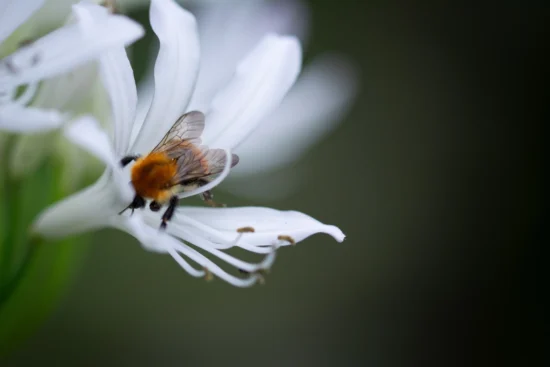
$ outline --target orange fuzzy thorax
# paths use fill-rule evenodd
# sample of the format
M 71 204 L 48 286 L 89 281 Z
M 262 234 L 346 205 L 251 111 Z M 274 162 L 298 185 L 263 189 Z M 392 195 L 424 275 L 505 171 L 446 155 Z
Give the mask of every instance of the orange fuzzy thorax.
M 132 183 L 137 194 L 142 197 L 152 199 L 162 204 L 168 200 L 172 194 L 170 188 L 175 184 L 172 179 L 176 176 L 177 170 L 177 165 L 176 160 L 169 158 L 165 153 L 157 152 L 138 159 L 131 169 L 131 177 Z

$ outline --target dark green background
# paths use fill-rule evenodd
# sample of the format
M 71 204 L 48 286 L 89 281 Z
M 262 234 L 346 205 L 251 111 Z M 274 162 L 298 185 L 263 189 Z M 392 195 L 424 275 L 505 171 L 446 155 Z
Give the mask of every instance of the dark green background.
M 116 231 L 99 232 L 85 265 L 60 307 L 38 334 L 3 365 L 176 366 L 218 365 L 263 366 L 316 366 L 355 365 L 384 366 L 493 364 L 514 360 L 525 366 L 538 356 L 544 316 L 540 300 L 544 290 L 535 259 L 543 257 L 533 245 L 548 240 L 541 221 L 543 178 L 537 169 L 542 160 L 542 135 L 536 125 L 532 85 L 543 68 L 532 52 L 543 48 L 543 2 L 499 2 L 457 6 L 447 2 L 345 1 L 312 1 L 312 31 L 306 59 L 329 49 L 344 52 L 354 59 L 361 71 L 361 91 L 353 110 L 336 131 L 281 174 L 307 171 L 308 183 L 288 199 L 275 202 L 250 202 L 218 193 L 228 205 L 263 205 L 303 211 L 322 221 L 340 226 L 348 237 L 341 245 L 319 234 L 294 247 L 282 250 L 266 284 L 242 291 L 217 280 L 210 283 L 187 276 L 170 257 L 146 252 L 130 237 Z

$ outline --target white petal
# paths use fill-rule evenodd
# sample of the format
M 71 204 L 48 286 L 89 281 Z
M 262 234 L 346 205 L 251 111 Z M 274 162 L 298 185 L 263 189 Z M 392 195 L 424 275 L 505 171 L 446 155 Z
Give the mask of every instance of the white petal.
M 117 188 L 122 201 L 130 202 L 134 196 L 134 192 L 129 183 L 130 179 L 122 169 L 119 163 L 118 158 L 115 154 L 109 138 L 105 131 L 100 128 L 96 120 L 88 116 L 80 118 L 64 128 L 64 134 L 70 141 L 88 151 L 106 164 L 110 169 L 112 173 L 112 181 Z
M 262 270 L 269 269 L 275 260 L 275 248 L 271 250 L 264 260 L 257 264 L 253 264 L 240 260 L 235 257 L 228 254 L 213 247 L 211 243 L 202 236 L 188 232 L 184 232 L 181 238 L 185 241 L 215 256 L 219 259 L 238 269 L 240 269 L 252 273 Z
M 205 130 L 203 134 L 203 139 L 206 144 L 220 148 L 235 148 L 257 127 L 258 123 L 278 105 L 293 84 L 300 70 L 301 62 L 301 48 L 297 39 L 292 37 L 269 35 L 240 63 L 232 82 L 217 95 L 212 104 L 212 108 L 207 114 Z
M 239 233 L 236 231 L 221 231 L 192 218 L 184 215 L 183 213 L 179 212 L 176 219 L 171 220 L 170 224 L 167 228 L 167 232 L 179 238 L 184 239 L 191 235 L 199 236 L 210 243 L 210 247 L 218 249 L 228 249 L 234 247 L 238 247 L 251 252 L 261 254 L 267 254 L 272 252 L 273 248 L 253 245 L 248 241 L 249 233 Z M 148 219 L 150 224 L 159 223 L 160 218 L 158 215 Z
M 60 126 L 65 120 L 65 116 L 56 110 L 27 107 L 12 103 L 13 104 L 8 104 L 0 105 L 0 131 L 4 130 L 16 132 L 39 132 L 54 129 Z
M 155 65 L 155 93 L 151 107 L 131 151 L 138 153 L 146 153 L 158 143 L 176 120 L 185 110 L 191 97 L 198 73 L 200 52 L 197 28 L 194 17 L 189 13 L 170 0 L 153 0 L 150 9 L 150 16 L 151 24 L 160 41 L 160 49 Z
M 179 207 L 170 224 L 185 227 L 194 227 L 206 234 L 209 240 L 216 243 L 220 243 L 225 240 L 232 241 L 237 237 L 239 228 L 250 227 L 254 229 L 254 233 L 245 233 L 239 241 L 252 246 L 268 247 L 288 244 L 288 242 L 279 240 L 279 236 L 290 236 L 296 243 L 316 233 L 326 233 L 335 238 L 338 242 L 342 242 L 345 237 L 339 228 L 332 225 L 326 225 L 302 213 L 294 211 L 280 211 L 268 208 L 257 207 L 223 208 Z
M 44 4 L 44 0 L 2 0 L 0 3 L 0 43 L 6 39 L 10 34 L 22 24 L 37 10 Z
M 97 121 L 92 117 L 86 116 L 78 119 L 65 127 L 64 132 L 65 136 L 72 142 L 83 148 L 105 163 L 109 168 L 113 168 L 117 166 L 117 160 L 109 138 L 105 131 L 100 128 Z
M 140 213 L 136 213 L 130 217 L 118 216 L 112 218 L 114 227 L 125 231 L 135 237 L 142 245 L 146 250 L 161 253 L 170 253 L 173 258 L 177 261 L 179 265 L 191 275 L 195 277 L 200 277 L 205 276 L 205 272 L 201 269 L 195 269 L 186 261 L 178 255 L 174 248 L 177 244 L 177 240 L 163 232 L 160 232 L 156 229 L 145 223 Z
M 138 95 L 136 111 L 135 116 L 135 120 L 133 126 L 131 138 L 130 142 L 134 142 L 144 122 L 151 105 L 154 96 L 154 92 L 155 86 L 153 68 L 150 69 L 152 70 L 148 70 L 137 85 L 137 95 Z
M 172 248 L 168 248 L 168 252 L 173 258 L 186 272 L 195 277 L 204 277 L 207 273 L 203 270 L 199 270 L 192 267 L 188 262 L 183 259 L 181 255 L 174 249 Z
M 60 110 L 76 112 L 90 93 L 90 89 L 97 77 L 97 66 L 95 62 L 89 62 L 85 64 L 61 75 L 43 80 L 31 104 L 37 107 L 56 108 Z
M 241 287 L 247 287 L 252 285 L 258 280 L 258 276 L 253 274 L 246 278 L 238 278 L 227 273 L 212 261 L 196 250 L 179 241 L 179 240 L 158 230 L 144 222 L 140 213 L 136 213 L 130 218 L 119 216 L 112 217 L 114 227 L 124 230 L 132 235 L 141 242 L 144 248 L 150 251 L 162 253 L 169 253 L 180 266 L 191 275 L 195 277 L 206 276 L 206 271 L 193 268 L 188 262 L 183 259 L 182 255 L 189 258 L 217 276 L 233 285 Z
M 120 48 L 108 52 L 101 56 L 100 61 L 100 70 L 102 79 L 107 93 L 110 99 L 114 132 L 114 148 L 117 156 L 122 156 L 127 153 L 134 120 L 137 101 L 137 92 L 132 68 L 124 48 Z
M 335 55 L 327 55 L 317 59 L 306 68 L 294 86 L 277 109 L 263 119 L 258 128 L 239 147 L 235 152 L 240 156 L 240 164 L 231 171 L 235 175 L 247 175 L 278 168 L 286 165 L 295 160 L 324 135 L 330 132 L 337 124 L 343 120 L 357 92 L 358 72 L 351 63 L 342 57 Z
M 267 33 L 290 34 L 296 36 L 303 41 L 303 36 L 307 28 L 309 15 L 307 7 L 300 1 L 292 0 L 288 1 L 201 1 L 192 7 L 192 12 L 196 15 L 199 31 L 201 46 L 201 65 L 196 88 L 188 110 L 198 110 L 203 111 L 208 108 L 216 92 L 230 81 L 238 64 L 261 40 Z
M 138 212 L 133 213 L 113 216 L 109 219 L 112 226 L 127 232 L 139 240 L 142 245 L 146 250 L 161 253 L 166 253 L 167 249 L 163 246 L 163 242 L 159 238 L 168 236 L 167 234 L 159 231 L 157 227 L 150 226 L 144 221 L 142 213 Z
M 248 287 L 252 285 L 258 281 L 259 277 L 254 274 L 246 278 L 239 278 L 231 275 L 226 272 L 222 269 L 216 264 L 212 261 L 194 249 L 182 243 L 176 242 L 173 249 L 178 252 L 188 257 L 194 261 L 201 265 L 205 268 L 210 272 L 216 275 L 222 279 L 235 286 L 242 287 Z
M 109 182 L 108 174 L 104 174 L 95 184 L 49 207 L 40 214 L 33 226 L 33 232 L 48 238 L 59 238 L 109 226 L 109 217 L 116 214 L 114 204 L 118 202 L 116 190 Z
M 236 258 L 216 248 L 216 244 L 212 242 L 203 235 L 189 231 L 179 229 L 177 236 L 185 241 L 208 252 L 229 264 L 239 269 L 252 273 L 261 270 L 269 269 L 274 262 L 276 246 L 269 248 L 267 252 L 269 255 L 264 258 L 264 260 L 256 264 L 249 263 Z
M 53 32 L 22 48 L 3 60 L 5 64 L 0 70 L 0 84 L 4 84 L 10 87 L 39 80 L 57 75 L 67 71 L 76 66 L 99 56 L 101 52 L 126 45 L 134 41 L 143 35 L 143 29 L 139 24 L 124 16 L 105 14 L 103 8 L 89 3 L 84 3 L 73 6 L 73 10 L 78 19 L 76 24 L 67 25 Z

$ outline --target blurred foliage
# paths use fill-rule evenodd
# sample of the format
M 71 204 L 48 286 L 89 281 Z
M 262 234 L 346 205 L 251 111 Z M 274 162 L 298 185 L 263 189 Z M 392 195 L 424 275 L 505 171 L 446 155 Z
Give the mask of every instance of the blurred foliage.
M 544 182 L 538 169 L 544 153 L 538 148 L 545 135 L 529 123 L 533 118 L 524 107 L 528 104 L 529 72 L 539 73 L 543 66 L 529 63 L 527 55 L 541 46 L 544 12 L 533 3 L 506 2 L 469 5 L 430 1 L 418 3 L 393 1 L 311 1 L 313 27 L 305 59 L 328 49 L 347 53 L 362 69 L 362 91 L 355 108 L 338 130 L 296 163 L 276 175 L 291 177 L 298 171 L 307 173 L 307 185 L 290 197 L 268 204 L 279 209 L 295 209 L 342 228 L 348 237 L 342 245 L 318 235 L 295 247 L 282 250 L 265 286 L 241 291 L 219 281 L 209 283 L 189 277 L 167 256 L 144 252 L 134 240 L 118 231 L 99 232 L 78 283 L 48 325 L 3 366 L 62 365 L 146 366 L 151 365 L 331 366 L 500 365 L 499 360 L 523 365 L 536 359 L 545 312 L 540 299 L 545 289 L 534 262 L 545 257 L 528 245 L 547 242 L 541 219 Z M 216 197 L 230 206 L 266 204 L 246 201 L 216 191 Z M 138 71 L 149 57 L 136 56 L 148 47 L 146 38 L 133 47 Z M 145 11 L 136 16 L 142 21 L 148 19 Z
M 37 214 L 48 205 L 69 193 L 59 188 L 60 166 L 51 161 L 42 165 L 39 169 L 20 180 L 9 175 L 9 160 L 16 137 L 5 135 L 4 140 L 1 166 L 0 203 L 1 201 L 0 230 L 1 235 L 0 242 L 0 357 L 34 332 L 55 307 L 59 298 L 72 278 L 73 272 L 79 265 L 84 248 L 81 240 L 70 239 L 54 243 L 48 243 L 39 239 L 30 237 L 30 227 Z

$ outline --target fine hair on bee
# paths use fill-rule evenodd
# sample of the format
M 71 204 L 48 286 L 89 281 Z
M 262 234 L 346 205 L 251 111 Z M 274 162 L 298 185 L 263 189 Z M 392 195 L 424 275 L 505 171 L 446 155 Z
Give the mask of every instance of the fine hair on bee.
M 231 168 L 239 162 L 239 157 L 234 154 L 229 156 L 224 149 L 210 149 L 201 143 L 200 137 L 204 129 L 205 121 L 204 113 L 197 111 L 193 111 L 180 116 L 171 128 L 152 151 L 145 156 L 135 155 L 129 155 L 122 158 L 119 163 L 124 167 L 130 163 L 135 162 L 131 169 L 131 183 L 136 193 L 131 203 L 123 210 L 119 214 L 123 213 L 128 209 L 134 210 L 144 208 L 149 199 L 149 209 L 154 212 L 160 211 L 163 206 L 168 205 L 161 218 L 160 230 L 164 230 L 173 216 L 179 201 L 178 193 L 194 191 L 210 184 L 216 175 L 220 174 L 229 163 L 226 158 L 230 158 Z M 213 200 L 213 195 L 209 189 L 199 194 L 208 205 L 219 206 Z

